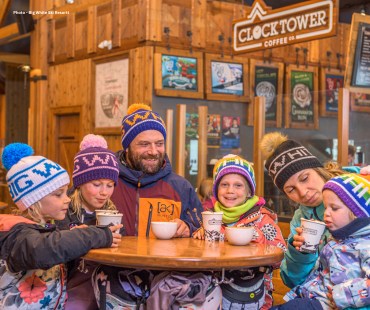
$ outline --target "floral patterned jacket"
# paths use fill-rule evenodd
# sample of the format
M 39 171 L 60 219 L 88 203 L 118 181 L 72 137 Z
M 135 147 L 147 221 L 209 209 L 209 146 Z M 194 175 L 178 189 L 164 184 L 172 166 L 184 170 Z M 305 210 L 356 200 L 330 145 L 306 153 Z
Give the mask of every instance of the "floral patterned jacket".
M 264 207 L 265 201 L 261 196 L 255 206 L 247 212 L 236 222 L 228 225 L 224 224 L 221 229 L 221 234 L 224 234 L 226 226 L 253 226 L 255 231 L 252 241 L 257 243 L 273 245 L 278 247 L 285 251 L 286 249 L 286 244 L 281 231 L 277 223 L 277 215 L 267 208 Z M 263 310 L 271 308 L 273 303 L 272 294 L 273 289 L 272 278 L 272 269 L 279 268 L 280 264 L 277 264 L 273 266 L 265 266 L 268 267 L 272 267 L 269 272 L 266 272 L 264 276 L 265 286 L 266 291 L 264 304 L 261 309 Z
M 0 309 L 14 310 L 19 309 L 35 310 L 44 309 L 63 309 L 67 297 L 66 290 L 66 275 L 64 263 L 84 255 L 92 248 L 107 247 L 112 244 L 112 235 L 109 229 L 93 227 L 68 231 L 60 231 L 53 225 L 40 225 L 19 216 L 9 215 L 0 215 Z

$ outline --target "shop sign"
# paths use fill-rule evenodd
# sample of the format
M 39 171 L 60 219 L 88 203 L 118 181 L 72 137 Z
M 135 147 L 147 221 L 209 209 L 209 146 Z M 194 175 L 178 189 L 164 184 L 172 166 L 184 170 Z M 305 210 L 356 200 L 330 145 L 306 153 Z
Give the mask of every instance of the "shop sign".
M 337 0 L 326 0 L 322 1 L 316 0 L 308 1 L 274 10 L 270 10 L 262 0 L 255 0 L 250 12 L 247 17 L 233 22 L 233 47 L 235 52 L 242 53 L 270 48 L 279 47 L 306 41 L 314 40 L 336 35 L 338 12 L 338 7 Z

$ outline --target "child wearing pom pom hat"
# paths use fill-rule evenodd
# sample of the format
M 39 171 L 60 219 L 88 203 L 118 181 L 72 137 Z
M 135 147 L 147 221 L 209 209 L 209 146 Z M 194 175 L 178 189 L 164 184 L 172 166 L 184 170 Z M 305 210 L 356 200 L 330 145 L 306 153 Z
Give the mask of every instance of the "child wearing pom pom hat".
M 122 121 L 122 144 L 123 150 L 118 153 L 119 167 L 120 172 L 118 183 L 112 196 L 112 200 L 123 215 L 123 222 L 127 235 L 152 236 L 150 229 L 150 221 L 175 221 L 177 225 L 177 231 L 174 237 L 189 237 L 200 225 L 200 219 L 202 206 L 191 184 L 184 178 L 174 173 L 165 151 L 166 132 L 164 120 L 146 104 L 132 104 L 129 108 L 127 114 Z
M 109 150 L 106 140 L 100 135 L 89 134 L 85 136 L 80 144 L 80 151 L 74 156 L 74 169 L 72 175 L 73 186 L 70 206 L 66 217 L 64 221 L 58 223 L 59 228 L 68 229 L 76 225 L 86 224 L 87 225 L 96 225 L 96 215 L 95 211 L 100 209 L 111 210 L 116 210 L 116 207 L 110 199 L 118 180 L 119 169 L 117 160 L 115 154 Z
M 277 224 L 277 216 L 268 209 L 264 207 L 265 201 L 263 198 L 255 195 L 256 184 L 252 164 L 237 155 L 229 154 L 218 161 L 215 165 L 213 172 L 213 195 L 217 200 L 212 211 L 223 212 L 221 234 L 220 239 L 224 238 L 225 227 L 254 227 L 254 234 L 253 241 L 258 243 L 274 245 L 286 250 L 285 242 L 280 229 Z M 222 284 L 223 298 L 223 304 L 222 309 L 242 308 L 248 303 L 248 309 L 269 309 L 272 305 L 272 269 L 280 266 L 268 266 L 262 271 L 258 268 L 253 268 L 241 271 L 237 270 L 227 272 L 227 277 L 235 280 L 233 284 L 242 283 L 240 291 L 234 290 L 236 286 L 232 286 L 227 284 Z M 204 239 L 204 230 L 200 229 L 194 233 L 193 237 L 197 239 Z M 253 286 L 257 287 L 255 291 L 251 290 Z M 256 298 L 251 298 L 252 292 Z M 263 289 L 257 284 L 259 282 Z M 244 289 L 244 293 L 239 292 Z
M 74 169 L 72 174 L 73 186 L 73 191 L 70 196 L 71 200 L 66 217 L 63 221 L 57 222 L 59 229 L 69 229 L 75 226 L 82 225 L 97 225 L 96 210 L 116 210 L 115 205 L 110 199 L 118 180 L 118 163 L 115 154 L 109 150 L 106 140 L 101 135 L 87 134 L 80 143 L 80 151 L 74 156 Z M 65 306 L 65 310 L 82 309 L 88 310 L 97 308 L 97 304 L 91 282 L 91 275 L 97 264 L 88 261 L 80 260 L 69 264 L 68 280 L 67 285 L 68 300 Z
M 370 180 L 370 176 L 351 174 L 344 174 L 331 179 L 323 186 L 323 199 L 325 207 L 324 220 L 333 238 L 325 246 L 321 252 L 315 268 L 304 283 L 292 289 L 287 295 L 285 299 L 290 301 L 273 309 L 296 309 L 300 307 L 314 309 L 350 309 L 357 308 L 370 309 Z
M 0 309 L 63 309 L 67 297 L 66 292 L 66 271 L 64 263 L 84 255 L 92 248 L 117 247 L 121 236 L 112 232 L 123 226 L 121 225 L 100 228 L 94 227 L 85 227 L 68 231 L 61 231 L 53 224 L 53 220 L 60 220 L 64 219 L 70 200 L 67 194 L 67 187 L 69 183 L 69 177 L 65 169 L 56 163 L 42 156 L 33 156 L 33 149 L 25 143 L 11 143 L 4 148 L 2 156 L 2 162 L 7 171 L 6 179 L 11 196 L 23 216 L 0 214 Z

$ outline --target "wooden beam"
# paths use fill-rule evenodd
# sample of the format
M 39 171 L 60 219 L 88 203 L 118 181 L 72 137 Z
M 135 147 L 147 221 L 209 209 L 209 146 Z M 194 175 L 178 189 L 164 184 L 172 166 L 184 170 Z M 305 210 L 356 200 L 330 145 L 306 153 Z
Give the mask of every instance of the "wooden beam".
M 66 48 L 67 58 L 74 58 L 75 56 L 75 31 L 76 27 L 75 18 L 75 13 L 72 13 L 67 16 L 67 29 Z
M 10 8 L 11 0 L 0 0 L 0 27 L 4 22 L 5 18 L 7 15 L 9 8 Z
M 177 140 L 176 146 L 177 146 L 176 150 L 175 161 L 176 162 L 175 169 L 175 173 L 176 173 L 181 176 L 185 177 L 185 165 L 186 157 L 185 155 L 186 143 L 185 139 L 186 135 L 185 133 L 186 129 L 186 104 L 177 104 L 177 114 L 176 127 L 177 136 L 176 140 Z M 187 155 L 190 156 L 190 154 Z
M 259 147 L 259 142 L 261 141 L 265 131 L 265 105 L 266 97 L 255 97 L 254 100 L 254 133 L 253 154 L 253 158 L 255 175 L 256 183 L 256 196 L 263 196 L 264 190 L 264 168 L 262 155 L 261 151 Z
M 121 45 L 121 27 L 122 11 L 121 0 L 112 0 L 112 46 L 113 48 L 122 46 Z
M 2 41 L 6 41 L 4 42 L 7 43 L 7 40 L 14 37 L 19 35 L 18 25 L 15 23 L 0 28 L 0 45 Z
M 25 54 L 7 53 L 0 52 L 0 60 L 1 62 L 17 64 L 29 64 L 30 62 L 30 56 Z
M 344 88 L 339 89 L 338 112 L 338 163 L 344 166 L 348 166 L 348 150 L 349 128 L 349 107 L 350 103 L 349 90 L 350 89 Z
M 96 53 L 97 51 L 97 7 L 95 6 L 90 6 L 88 10 L 88 23 L 87 48 L 87 52 L 90 53 Z
M 207 120 L 208 110 L 208 106 L 198 106 L 198 116 L 199 122 L 198 133 L 199 137 L 198 142 L 198 166 L 197 185 L 198 189 L 203 179 L 207 178 L 207 150 L 208 152 L 207 143 L 207 130 L 208 124 Z
M 166 130 L 167 134 L 166 141 L 166 152 L 170 162 L 172 162 L 173 148 L 173 118 L 174 112 L 173 114 L 173 109 L 167 109 L 166 114 Z

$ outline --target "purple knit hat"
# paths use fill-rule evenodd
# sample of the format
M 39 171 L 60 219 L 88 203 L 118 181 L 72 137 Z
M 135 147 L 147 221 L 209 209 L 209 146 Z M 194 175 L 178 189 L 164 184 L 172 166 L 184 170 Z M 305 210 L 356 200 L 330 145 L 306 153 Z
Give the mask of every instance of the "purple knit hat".
M 236 155 L 232 154 L 228 154 L 218 161 L 215 165 L 213 172 L 213 193 L 214 197 L 218 200 L 218 186 L 223 176 L 234 173 L 239 174 L 245 178 L 249 186 L 251 191 L 251 195 L 254 196 L 256 187 L 255 180 L 254 171 L 251 163 L 244 159 Z
M 109 179 L 117 183 L 119 172 L 118 163 L 115 154 L 107 148 L 107 142 L 103 137 L 98 135 L 88 134 L 83 139 L 80 145 L 80 152 L 77 153 L 74 159 L 74 170 L 72 176 L 74 188 L 76 188 L 83 184 L 93 180 L 104 179 Z

